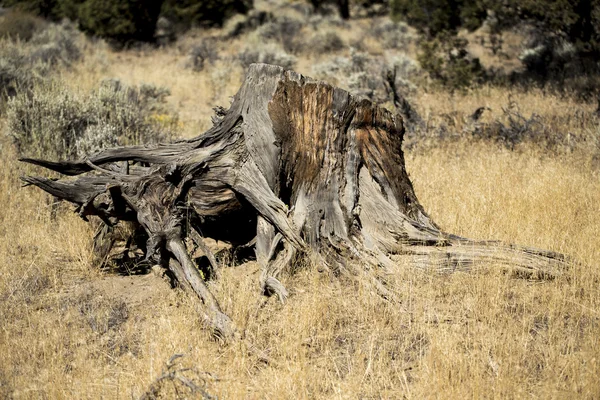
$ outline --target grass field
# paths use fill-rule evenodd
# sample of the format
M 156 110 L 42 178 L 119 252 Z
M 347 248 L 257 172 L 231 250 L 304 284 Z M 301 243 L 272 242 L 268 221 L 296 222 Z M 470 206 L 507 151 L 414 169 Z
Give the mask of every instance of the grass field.
M 578 262 L 554 281 L 528 281 L 494 269 L 440 276 L 399 264 L 389 283 L 401 301 L 388 303 L 357 280 L 335 277 L 313 265 L 306 265 L 283 282 L 292 293 L 286 305 L 260 295 L 258 288 L 259 267 L 253 262 L 225 269 L 221 280 L 210 284 L 226 313 L 235 321 L 248 344 L 218 345 L 201 325 L 189 299 L 156 273 L 128 277 L 97 269 L 91 253 L 93 230 L 65 205 L 51 218 L 51 198 L 38 190 L 20 187 L 19 175 L 43 172 L 19 163 L 12 142 L 2 134 L 0 186 L 0 398 L 139 398 L 162 375 L 171 356 L 182 353 L 171 370 L 203 387 L 206 393 L 221 398 L 365 398 L 574 398 L 591 399 L 600 398 L 600 180 L 600 121 L 593 114 L 594 106 L 538 90 L 525 91 L 486 87 L 452 95 L 436 89 L 417 92 L 413 99 L 422 116 L 438 124 L 450 118 L 456 134 L 448 138 L 433 135 L 406 152 L 406 163 L 417 195 L 425 209 L 444 230 L 472 238 L 495 239 L 563 252 Z M 210 126 L 211 107 L 227 103 L 242 82 L 243 68 L 220 59 L 199 73 L 182 67 L 184 52 L 176 47 L 118 52 L 96 45 L 82 61 L 59 73 L 73 90 L 87 91 L 104 78 L 118 78 L 131 85 L 143 82 L 170 87 L 169 106 L 178 113 L 183 137 L 195 136 Z M 461 134 L 466 117 L 481 105 L 491 108 L 483 121 L 502 120 L 502 109 L 512 100 L 519 104 L 522 115 L 536 113 L 543 118 L 548 132 L 574 139 L 558 149 L 528 140 L 512 149 L 492 141 Z M 153 386 L 160 397 L 191 396 L 183 384 L 166 380 Z M 298 59 L 299 72 L 310 74 L 313 55 Z

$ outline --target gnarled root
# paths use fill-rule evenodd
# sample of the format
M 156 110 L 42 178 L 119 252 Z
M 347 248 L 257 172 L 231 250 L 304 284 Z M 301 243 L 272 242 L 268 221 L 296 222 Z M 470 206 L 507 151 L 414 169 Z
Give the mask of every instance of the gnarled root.
M 167 240 L 166 249 L 173 254 L 174 258 L 169 261 L 169 268 L 188 292 L 192 291 L 201 300 L 202 304 L 200 311 L 206 324 L 213 330 L 215 337 L 221 340 L 226 341 L 234 337 L 236 331 L 232 320 L 222 311 L 218 302 L 204 282 L 198 270 L 189 256 L 183 242 L 180 238 Z

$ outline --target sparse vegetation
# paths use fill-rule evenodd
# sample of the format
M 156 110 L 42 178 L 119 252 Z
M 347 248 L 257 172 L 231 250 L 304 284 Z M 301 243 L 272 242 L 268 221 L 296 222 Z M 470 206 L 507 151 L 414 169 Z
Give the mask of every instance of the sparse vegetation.
M 188 299 L 157 274 L 128 276 L 146 269 L 101 269 L 92 252 L 93 230 L 66 206 L 57 208 L 46 194 L 20 186 L 19 176 L 40 173 L 17 162 L 18 154 L 6 110 L 0 113 L 0 205 L 0 316 L 4 322 L 0 331 L 0 398 L 138 398 L 148 393 L 170 398 L 195 395 L 178 377 L 188 380 L 207 395 L 220 398 L 427 398 L 441 394 L 446 398 L 599 398 L 600 310 L 600 243 L 596 237 L 600 222 L 600 133 L 595 90 L 584 67 L 570 82 L 588 90 L 586 97 L 567 85 L 560 91 L 520 78 L 527 68 L 537 77 L 538 54 L 548 58 L 527 27 L 515 29 L 496 52 L 462 30 L 458 36 L 467 40 L 468 59 L 478 58 L 487 74 L 493 74 L 489 66 L 506 66 L 504 79 L 492 79 L 454 91 L 428 80 L 418 60 L 420 34 L 409 24 L 396 25 L 387 17 L 341 20 L 335 15 L 314 15 L 308 3 L 255 1 L 255 13 L 266 12 L 233 30 L 193 30 L 160 49 L 103 50 L 101 63 L 92 52 L 105 46 L 66 29 L 78 52 L 60 50 L 54 58 L 34 57 L 35 49 L 61 41 L 31 42 L 46 29 L 46 22 L 26 40 L 7 35 L 0 44 L 0 73 L 3 96 L 8 94 L 24 108 L 35 99 L 44 100 L 49 112 L 36 108 L 40 141 L 24 136 L 23 153 L 31 155 L 69 130 L 63 128 L 78 115 L 89 122 L 86 139 L 94 147 L 136 139 L 135 130 L 190 137 L 208 129 L 215 105 L 229 106 L 229 99 L 240 86 L 244 67 L 269 52 L 297 71 L 358 92 L 368 89 L 368 94 L 391 110 L 396 109 L 386 86 L 387 71 L 396 69 L 395 83 L 424 121 L 421 127 L 408 127 L 405 148 L 407 169 L 422 205 L 443 229 L 466 237 L 495 239 L 551 249 L 574 256 L 579 262 L 561 278 L 543 283 L 519 280 L 497 271 L 439 276 L 398 262 L 386 277 L 386 287 L 395 293 L 399 301 L 387 301 L 358 280 L 341 278 L 321 265 L 302 258 L 282 280 L 291 293 L 285 306 L 255 290 L 261 269 L 254 260 L 238 265 L 234 257 L 216 257 L 224 263 L 219 280 L 209 284 L 224 309 L 239 325 L 247 344 L 221 346 L 211 342 Z M 285 50 L 280 38 L 258 41 L 262 25 L 286 14 L 302 22 L 294 53 Z M 210 63 L 211 51 L 199 71 L 193 71 L 193 47 L 209 37 L 217 37 L 218 58 Z M 348 45 L 331 53 L 312 50 L 311 39 L 333 31 Z M 76 158 L 93 150 L 79 150 L 71 140 L 67 151 L 63 143 L 48 145 L 48 152 Z M 170 89 L 171 95 L 152 88 L 147 105 L 125 95 L 129 89 L 143 97 L 141 83 Z M 555 57 L 571 56 L 570 44 L 553 40 Z M 210 241 L 209 248 L 227 253 L 227 245 Z M 100 105 L 100 91 L 108 97 L 107 105 Z M 42 129 L 43 123 L 55 125 L 54 132 Z M 112 111 L 124 108 L 124 119 Z M 581 62 L 567 58 L 570 67 Z

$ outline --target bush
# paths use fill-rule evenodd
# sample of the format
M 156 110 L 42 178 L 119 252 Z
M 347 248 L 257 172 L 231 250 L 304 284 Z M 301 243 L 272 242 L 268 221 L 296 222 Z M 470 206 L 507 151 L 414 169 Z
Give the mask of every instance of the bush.
M 59 14 L 60 7 L 59 5 L 60 0 L 3 0 L 1 5 L 9 8 L 13 8 L 19 11 L 55 20 L 62 18 Z
M 156 24 L 160 11 L 162 1 L 147 0 L 14 0 L 5 0 L 6 5 L 15 7 L 55 21 L 65 18 L 79 22 L 80 29 L 92 35 L 103 37 L 118 43 L 124 44 L 133 40 L 148 41 L 153 40 Z
M 0 110 L 4 108 L 4 104 L 7 98 L 15 96 L 19 91 L 31 88 L 44 74 L 39 74 L 39 72 L 47 72 L 48 70 L 45 65 L 40 65 L 32 66 L 28 56 L 21 47 L 9 42 L 2 42 L 0 48 L 0 106 Z
M 377 25 L 370 31 L 371 35 L 381 42 L 384 49 L 406 49 L 410 43 L 416 39 L 414 35 L 410 33 L 407 25 L 402 22 L 396 22 L 388 21 Z
M 591 72 L 598 73 L 598 65 L 588 68 L 583 64 L 584 60 L 577 52 L 576 45 L 561 37 L 553 35 L 546 35 L 541 32 L 537 31 L 532 33 L 530 38 L 525 45 L 524 49 L 519 56 L 520 61 L 523 63 L 529 73 L 542 79 L 547 78 L 559 79 L 583 75 Z
M 72 23 L 65 21 L 60 24 L 51 24 L 45 29 L 35 34 L 30 41 L 30 58 L 32 64 L 39 63 L 46 63 L 54 66 L 58 64 L 69 65 L 73 62 L 82 59 L 81 39 L 82 38 L 80 33 Z
M 21 93 L 9 102 L 7 116 L 9 131 L 19 152 L 31 156 L 38 156 L 46 158 L 80 158 L 109 146 L 139 143 L 152 143 L 167 139 L 176 133 L 178 127 L 177 118 L 167 113 L 164 105 L 168 90 L 150 85 L 142 85 L 138 87 L 126 87 L 117 80 L 109 80 L 102 83 L 98 89 L 87 95 L 74 94 L 58 83 L 40 85 L 31 94 Z
M 239 14 L 228 20 L 224 28 L 224 37 L 229 38 L 235 38 L 247 32 L 253 31 L 257 29 L 261 26 L 275 19 L 272 13 L 264 11 L 252 10 L 245 15 Z
M 438 37 L 430 41 L 423 41 L 420 45 L 420 52 L 418 55 L 418 60 L 423 70 L 427 72 L 431 78 L 439 82 L 445 87 L 451 90 L 465 89 L 473 84 L 482 80 L 484 76 L 484 71 L 478 59 L 470 57 L 466 49 L 467 40 L 454 36 Z
M 282 67 L 285 69 L 293 69 L 296 62 L 296 57 L 287 53 L 287 52 L 274 43 L 270 43 L 262 45 L 249 47 L 242 51 L 238 55 L 238 59 L 243 67 L 246 68 L 253 63 L 263 63 L 277 65 Z
M 572 150 L 572 147 L 578 139 L 570 133 L 559 130 L 552 129 L 552 125 L 556 125 L 556 120 L 552 123 L 556 117 L 552 116 L 543 117 L 535 113 L 532 114 L 528 117 L 522 113 L 518 104 L 511 100 L 506 107 L 502 107 L 502 116 L 489 123 L 475 124 L 471 132 L 474 137 L 482 139 L 494 141 L 513 151 L 520 143 L 533 143 L 552 152 L 557 151 Z M 564 121 L 560 121 L 558 125 L 564 125 Z
M 65 22 L 61 24 L 49 24 L 42 30 L 35 33 L 27 43 L 23 43 L 9 39 L 0 40 L 0 109 L 1 111 L 7 98 L 14 96 L 20 91 L 28 92 L 36 84 L 48 78 L 59 65 L 67 66 L 82 57 L 81 44 L 81 35 L 71 23 Z
M 591 151 L 594 158 L 598 156 L 598 135 L 594 135 L 593 130 L 597 128 L 592 111 L 582 111 L 574 115 L 560 115 L 550 114 L 542 115 L 535 113 L 527 115 L 522 112 L 518 103 L 509 99 L 509 103 L 501 108 L 502 113 L 494 117 L 485 112 L 492 109 L 485 107 L 478 107 L 470 116 L 461 111 L 430 115 L 426 124 L 427 129 L 419 129 L 418 134 L 408 138 L 407 146 L 438 146 L 446 142 L 452 142 L 466 138 L 481 140 L 491 143 L 495 143 L 512 151 L 518 149 L 521 144 L 533 145 L 551 154 L 571 152 L 578 148 L 587 152 Z M 574 124 L 581 130 L 577 134 L 565 128 Z M 487 118 L 481 117 L 488 114 Z
M 281 44 L 281 45 L 286 52 L 294 53 L 295 54 L 303 50 L 305 44 L 302 39 L 300 32 L 304 24 L 303 21 L 296 19 L 284 16 L 261 26 L 258 31 L 261 38 L 266 41 L 275 41 Z
M 317 78 L 322 79 L 347 89 L 352 93 L 380 103 L 384 103 L 391 100 L 391 89 L 386 81 L 388 72 L 394 71 L 394 84 L 397 89 L 401 90 L 406 94 L 415 88 L 409 81 L 419 72 L 418 63 L 406 56 L 399 56 L 387 60 L 382 57 L 373 56 L 353 49 L 350 57 L 336 57 L 329 61 L 322 63 L 313 66 L 313 73 Z
M 461 24 L 461 13 L 462 1 L 458 0 L 391 0 L 391 12 L 392 18 L 396 21 L 403 20 L 431 38 L 448 31 L 455 31 Z
M 77 9 L 77 16 L 81 30 L 92 35 L 103 37 L 120 44 L 126 44 L 133 41 L 153 41 L 157 22 L 160 12 L 161 2 L 153 0 L 131 0 L 127 1 L 117 0 L 85 0 Z
M 0 16 L 0 39 L 18 39 L 22 41 L 27 41 L 31 39 L 33 35 L 45 27 L 45 22 L 40 18 L 27 13 L 22 12 L 15 10 L 11 10 Z
M 409 57 L 404 53 L 401 53 L 388 59 L 388 70 L 393 71 L 394 75 L 394 85 L 405 94 L 413 93 L 417 88 L 413 82 L 415 80 L 421 75 L 422 71 L 418 62 L 415 60 Z
M 214 39 L 206 38 L 201 40 L 199 44 L 193 46 L 190 53 L 188 65 L 191 68 L 195 71 L 199 71 L 203 70 L 206 63 L 213 64 L 219 57 L 216 45 Z
M 213 25 L 222 26 L 225 20 L 238 13 L 244 14 L 250 10 L 253 4 L 252 0 L 172 0 L 166 0 L 162 6 L 161 15 L 169 19 L 178 26 L 179 30 L 185 30 L 193 26 Z
M 339 16 L 343 19 L 349 19 L 350 15 L 349 0 L 309 0 L 313 7 L 316 12 L 326 13 L 330 11 L 327 6 L 331 6 L 335 5 L 339 13 Z
M 213 24 L 221 25 L 225 19 L 239 12 L 244 13 L 252 7 L 252 0 L 186 0 L 182 1 L 170 0 L 20 0 L 4 0 L 5 6 L 11 6 L 57 21 L 66 18 L 79 22 L 79 27 L 84 31 L 92 35 L 109 39 L 114 44 L 123 45 L 137 41 L 151 42 L 155 40 L 155 33 L 159 16 L 163 16 L 177 26 L 181 31 L 195 25 Z
M 486 20 L 494 52 L 498 52 L 498 34 L 502 31 L 523 23 L 535 27 L 534 42 L 522 55 L 521 59 L 528 70 L 529 76 L 537 74 L 539 79 L 552 82 L 564 83 L 565 76 L 571 78 L 577 75 L 594 76 L 599 73 L 600 69 L 596 61 L 600 56 L 600 1 L 596 0 L 575 1 L 563 0 L 551 0 L 542 2 L 535 0 L 508 0 L 500 2 L 455 0 L 392 0 L 391 11 L 393 19 L 404 20 L 426 35 L 430 49 L 423 49 L 426 63 L 423 67 L 430 71 L 438 61 L 434 61 L 435 52 L 431 47 L 436 44 L 433 41 L 441 38 L 446 41 L 460 29 L 474 30 L 480 27 Z M 455 69 L 461 77 L 457 81 L 469 80 L 467 77 L 474 72 L 475 64 L 467 62 L 460 56 L 452 60 L 442 55 L 448 62 L 448 67 Z
M 339 51 L 345 48 L 346 46 L 344 42 L 337 33 L 331 31 L 329 32 L 316 34 L 311 40 L 309 48 L 313 52 L 317 54 L 325 54 Z

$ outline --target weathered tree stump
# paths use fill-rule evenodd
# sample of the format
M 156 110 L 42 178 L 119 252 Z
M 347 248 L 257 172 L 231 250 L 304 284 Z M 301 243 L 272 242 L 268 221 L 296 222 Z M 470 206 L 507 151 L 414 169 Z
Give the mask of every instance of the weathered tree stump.
M 35 159 L 21 159 L 66 175 L 79 175 L 76 180 L 51 180 L 39 177 L 24 177 L 23 181 L 37 186 L 56 197 L 75 203 L 82 218 L 96 214 L 108 227 L 125 220 L 135 224 L 145 239 L 144 251 L 147 259 L 168 268 L 182 285 L 201 299 L 203 317 L 219 336 L 230 337 L 234 331 L 231 321 L 222 311 L 191 258 L 185 244 L 188 236 L 203 248 L 202 237 L 208 237 L 242 246 L 255 240 L 256 257 L 262 268 L 260 287 L 266 295 L 276 294 L 283 302 L 288 293 L 276 277 L 298 256 L 304 256 L 338 273 L 368 276 L 381 295 L 390 296 L 383 282 L 364 271 L 389 268 L 393 263 L 389 255 L 406 259 L 417 268 L 432 268 L 442 271 L 466 270 L 477 264 L 501 265 L 532 275 L 551 277 L 559 274 L 567 262 L 562 255 L 552 252 L 491 242 L 474 241 L 443 232 L 428 216 L 418 201 L 406 171 L 402 146 L 404 130 L 402 118 L 366 100 L 357 99 L 345 91 L 275 66 L 254 63 L 249 69 L 245 81 L 227 111 L 219 107 L 212 129 L 195 138 L 162 145 L 121 147 L 106 150 L 79 161 L 52 162 Z

